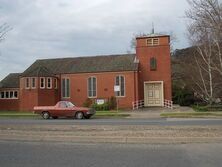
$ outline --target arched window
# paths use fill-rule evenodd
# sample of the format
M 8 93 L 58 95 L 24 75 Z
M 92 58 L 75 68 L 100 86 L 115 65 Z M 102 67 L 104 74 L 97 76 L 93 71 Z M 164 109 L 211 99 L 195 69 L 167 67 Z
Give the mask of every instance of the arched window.
M 120 96 L 125 96 L 125 80 L 124 76 L 118 75 L 120 76 L 116 76 L 115 84 L 116 86 L 120 86 L 120 91 L 116 92 L 116 96 L 122 97 Z
M 157 70 L 157 62 L 156 58 L 152 57 L 151 59 L 150 57 L 150 70 L 155 71 Z
M 96 86 L 97 88 L 96 84 L 97 80 L 96 82 L 96 77 L 91 77 L 89 78 L 88 79 L 88 96 L 89 98 L 93 98 L 97 96 L 97 95 Z

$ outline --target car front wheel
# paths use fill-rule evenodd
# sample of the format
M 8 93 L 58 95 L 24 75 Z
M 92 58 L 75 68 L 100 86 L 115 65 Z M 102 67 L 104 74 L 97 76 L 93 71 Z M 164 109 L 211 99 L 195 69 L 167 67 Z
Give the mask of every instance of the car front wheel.
M 43 111 L 42 116 L 44 119 L 49 119 L 50 117 L 50 116 L 49 112 L 44 112 Z
M 83 113 L 81 112 L 77 112 L 75 116 L 76 119 L 83 119 L 84 117 Z

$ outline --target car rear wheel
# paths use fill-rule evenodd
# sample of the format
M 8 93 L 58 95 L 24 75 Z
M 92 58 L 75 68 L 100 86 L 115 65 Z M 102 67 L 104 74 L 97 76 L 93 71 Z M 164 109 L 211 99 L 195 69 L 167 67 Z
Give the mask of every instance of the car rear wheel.
M 76 119 L 83 119 L 84 117 L 83 113 L 81 112 L 77 112 L 75 116 Z
M 43 111 L 42 116 L 44 119 L 49 119 L 50 117 L 50 116 L 49 112 L 44 112 Z

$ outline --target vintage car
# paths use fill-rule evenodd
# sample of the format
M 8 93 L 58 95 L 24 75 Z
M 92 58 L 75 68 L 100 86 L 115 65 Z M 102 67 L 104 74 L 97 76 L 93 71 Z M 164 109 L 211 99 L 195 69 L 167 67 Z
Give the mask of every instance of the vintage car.
M 35 106 L 34 109 L 34 113 L 40 114 L 45 119 L 49 119 L 50 117 L 54 119 L 56 119 L 59 117 L 72 117 L 77 119 L 81 119 L 85 118 L 88 119 L 93 115 L 95 114 L 95 110 L 91 108 L 79 107 L 75 106 L 75 105 L 68 101 L 60 101 L 54 106 Z

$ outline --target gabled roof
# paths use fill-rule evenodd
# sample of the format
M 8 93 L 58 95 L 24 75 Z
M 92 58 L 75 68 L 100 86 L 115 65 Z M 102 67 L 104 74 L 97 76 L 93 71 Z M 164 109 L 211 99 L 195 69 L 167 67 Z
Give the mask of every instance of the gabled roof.
M 32 68 L 30 68 L 23 72 L 21 76 L 24 77 L 50 77 L 55 75 L 52 71 L 45 67 L 45 66 L 40 65 L 38 66 L 35 67 L 35 66 Z
M 0 83 L 0 88 L 19 88 L 19 78 L 21 73 L 11 73 L 3 79 Z
M 32 75 L 39 76 L 45 76 L 59 74 L 80 73 L 86 73 L 103 72 L 107 72 L 128 71 L 136 71 L 138 67 L 138 63 L 134 63 L 135 55 L 136 54 L 123 54 L 121 55 L 114 55 L 102 56 L 84 57 L 66 58 L 48 59 L 36 60 L 27 70 L 26 69 L 22 75 L 23 76 L 34 76 Z

